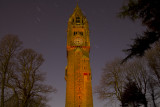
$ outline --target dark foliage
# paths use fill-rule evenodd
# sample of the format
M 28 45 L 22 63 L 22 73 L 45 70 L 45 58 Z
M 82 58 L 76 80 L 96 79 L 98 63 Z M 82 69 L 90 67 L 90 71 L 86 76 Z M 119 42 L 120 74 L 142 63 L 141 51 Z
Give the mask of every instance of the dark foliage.
M 141 89 L 138 88 L 136 83 L 130 80 L 129 81 L 124 88 L 125 88 L 123 93 L 122 94 L 122 107 L 124 107 L 128 105 L 129 104 L 131 104 L 135 107 L 140 104 L 144 104 L 145 106 L 146 107 L 147 107 L 147 102 L 145 96 L 142 92 Z
M 44 81 L 45 80 L 44 73 L 40 71 L 40 67 L 44 61 L 43 56 L 32 49 L 23 49 L 22 51 L 22 43 L 16 35 L 5 35 L 0 41 L 0 92 L 0 98 L 0 107 L 47 107 L 47 103 L 48 99 L 47 100 L 47 95 L 53 92 L 56 92 L 57 90 L 51 86 L 45 84 Z
M 126 61 L 128 59 L 133 57 L 134 56 L 143 56 L 145 51 L 146 50 L 150 48 L 151 44 L 159 40 L 160 36 L 160 0 L 129 0 L 127 5 L 124 5 L 122 8 L 122 13 L 121 11 L 119 15 L 120 17 L 124 17 L 128 16 L 128 17 L 133 20 L 140 19 L 142 23 L 142 25 L 146 26 L 146 31 L 144 31 L 143 35 L 139 36 L 138 37 L 134 39 L 134 43 L 132 45 L 131 44 L 129 49 L 124 50 L 127 54 L 128 56 L 122 61 Z

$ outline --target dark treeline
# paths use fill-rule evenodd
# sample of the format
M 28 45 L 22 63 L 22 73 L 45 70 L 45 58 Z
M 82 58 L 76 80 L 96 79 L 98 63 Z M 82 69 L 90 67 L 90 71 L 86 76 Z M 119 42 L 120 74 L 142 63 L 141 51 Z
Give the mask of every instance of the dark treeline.
M 45 79 L 45 73 L 40 71 L 40 67 L 44 61 L 43 56 L 32 49 L 24 49 L 22 46 L 22 41 L 19 40 L 18 36 L 14 35 L 7 35 L 0 39 L 0 107 L 45 107 L 47 106 L 46 101 L 47 103 L 47 94 L 49 93 L 56 92 L 56 89 L 50 86 L 43 83 Z
M 122 59 L 119 58 L 107 63 L 104 69 L 102 74 L 100 83 L 95 89 L 95 93 L 97 93 L 100 99 L 105 100 L 105 99 L 110 101 L 113 100 L 117 101 L 117 99 L 120 103 L 120 106 L 125 107 L 131 106 L 134 107 L 140 107 L 138 106 L 142 105 L 145 107 L 159 107 L 160 105 L 160 39 L 159 41 L 160 35 L 160 0 L 126 0 L 124 5 L 122 6 L 121 11 L 118 15 L 123 18 L 127 17 L 133 21 L 138 20 L 140 20 L 142 25 L 146 27 L 146 30 L 141 33 L 143 34 L 137 34 L 137 36 L 134 40 L 133 44 L 130 45 L 129 48 L 124 50 L 127 54 L 126 58 Z M 132 59 L 130 60 L 127 59 Z M 148 105 L 153 105 L 151 106 Z
M 139 34 L 135 35 L 137 36 L 134 40 L 133 44 L 130 45 L 129 48 L 123 51 L 127 53 L 127 57 L 123 60 L 123 62 L 135 56 L 143 56 L 146 50 L 150 49 L 153 43 L 154 43 L 159 40 L 160 36 L 160 0 L 126 0 L 126 4 L 123 5 L 119 14 L 120 17 L 125 18 L 127 17 L 133 21 L 140 20 L 141 23 L 144 27 L 145 25 L 146 30 L 141 33 L 143 34 Z
M 101 78 L 100 84 L 96 87 L 95 91 L 98 95 L 100 99 L 105 100 L 116 100 L 120 101 L 120 105 L 124 107 L 128 107 L 126 106 L 131 105 L 134 107 L 138 107 L 138 105 L 143 105 L 146 107 L 150 104 L 154 107 L 158 107 L 158 105 L 157 105 L 160 101 L 160 42 L 156 42 L 152 48 L 153 49 L 148 50 L 143 57 L 139 58 L 135 58 L 122 64 L 122 62 L 121 64 L 122 59 L 118 58 L 114 60 L 111 62 L 107 63 L 103 71 Z

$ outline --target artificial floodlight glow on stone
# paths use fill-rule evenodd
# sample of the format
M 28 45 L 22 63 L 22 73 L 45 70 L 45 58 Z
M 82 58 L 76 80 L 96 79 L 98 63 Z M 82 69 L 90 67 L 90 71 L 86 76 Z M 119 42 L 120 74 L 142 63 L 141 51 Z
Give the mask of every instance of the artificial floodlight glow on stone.
M 70 17 L 68 22 L 67 37 L 67 65 L 65 70 L 66 90 L 66 102 L 65 107 L 93 107 L 92 87 L 91 82 L 91 72 L 89 56 L 90 48 L 89 29 L 88 22 L 86 18 L 83 14 L 77 3 L 76 9 L 75 7 L 73 14 Z

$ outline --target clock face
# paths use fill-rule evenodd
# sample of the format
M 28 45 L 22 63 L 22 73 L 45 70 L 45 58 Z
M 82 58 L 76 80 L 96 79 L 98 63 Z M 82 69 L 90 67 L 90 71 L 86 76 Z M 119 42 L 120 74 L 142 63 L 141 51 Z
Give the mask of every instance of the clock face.
M 77 38 L 75 38 L 74 41 L 75 44 L 78 45 L 78 46 L 83 44 L 83 39 L 79 37 Z

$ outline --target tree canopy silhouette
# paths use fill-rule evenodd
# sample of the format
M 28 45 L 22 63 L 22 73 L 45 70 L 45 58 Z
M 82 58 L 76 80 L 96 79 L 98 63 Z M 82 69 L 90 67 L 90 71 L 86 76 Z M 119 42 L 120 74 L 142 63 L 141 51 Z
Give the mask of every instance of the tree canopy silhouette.
M 18 53 L 18 52 L 20 48 L 22 43 L 19 39 L 18 36 L 14 35 L 7 35 L 3 37 L 0 42 L 0 67 L 1 85 L 0 89 L 1 87 L 1 101 L 0 106 L 3 107 L 4 107 L 4 103 L 5 99 L 4 97 L 5 89 L 5 84 L 6 82 L 9 78 L 9 74 L 11 73 L 13 66 L 14 62 L 13 61 L 15 58 L 15 54 Z
M 138 88 L 136 83 L 134 81 L 130 80 L 129 81 L 124 88 L 125 88 L 123 93 L 122 94 L 122 105 L 123 107 L 129 105 L 133 105 L 133 107 L 136 107 L 140 104 L 144 104 L 145 106 L 146 107 L 147 107 L 147 102 L 145 96 L 142 92 L 141 89 Z
M 117 99 L 116 100 L 120 101 L 120 103 L 122 103 L 121 96 L 121 95 L 123 91 L 123 87 L 125 82 L 125 78 L 127 74 L 124 71 L 125 64 L 120 64 L 122 59 L 118 58 L 119 59 L 115 59 L 111 62 L 107 63 L 104 69 L 103 68 L 103 72 L 101 78 L 100 84 L 95 88 L 95 92 L 99 97 L 99 99 L 105 100 L 109 99 L 113 100 Z
M 0 42 L 0 90 L 1 94 L 0 107 L 46 107 L 47 105 L 47 94 L 54 92 L 58 91 L 57 90 L 51 86 L 44 83 L 45 77 L 44 72 L 41 72 L 40 69 L 41 66 L 44 61 L 43 56 L 32 49 L 22 49 L 22 43 L 17 36 L 10 34 L 12 35 L 7 35 L 2 38 Z
M 119 14 L 119 16 L 125 18 L 123 17 L 128 17 L 134 21 L 135 20 L 140 19 L 142 23 L 142 25 L 146 26 L 146 30 L 141 34 L 143 35 L 136 35 L 138 36 L 134 39 L 134 43 L 130 45 L 130 48 L 128 49 L 126 49 L 123 51 L 127 53 L 127 57 L 123 60 L 123 62 L 134 56 L 143 56 L 145 51 L 146 50 L 150 48 L 153 43 L 159 40 L 160 36 L 160 0 L 128 0 L 128 3 L 126 5 L 122 6 L 121 11 Z

